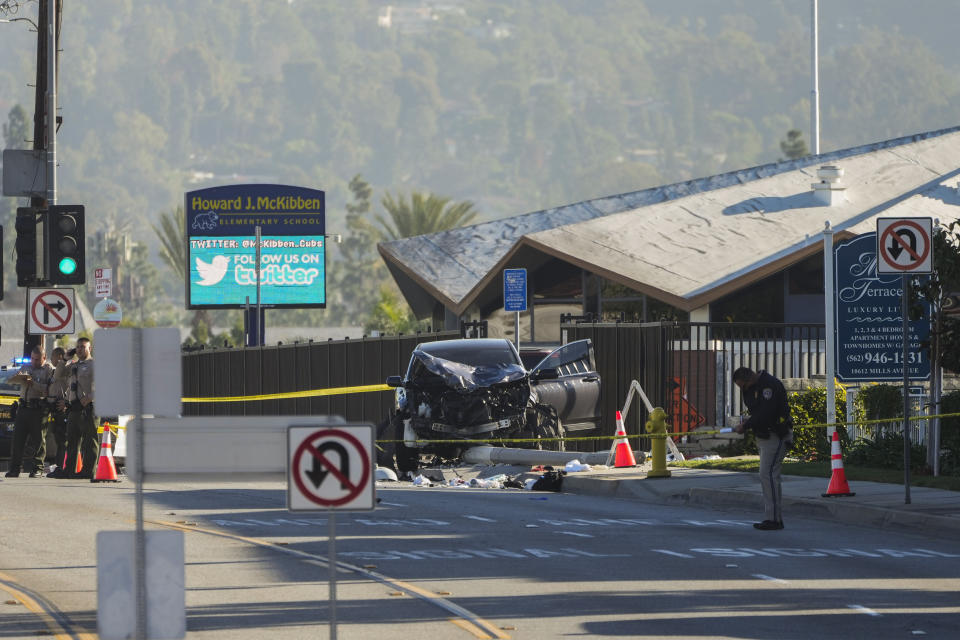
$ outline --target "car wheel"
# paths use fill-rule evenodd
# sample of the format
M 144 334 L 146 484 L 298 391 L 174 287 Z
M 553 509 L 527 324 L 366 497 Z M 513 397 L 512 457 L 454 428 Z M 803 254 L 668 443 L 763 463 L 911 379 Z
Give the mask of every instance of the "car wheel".
M 396 469 L 401 479 L 407 474 L 416 475 L 420 465 L 420 450 L 416 448 L 405 445 L 403 441 L 404 433 L 403 421 L 401 417 L 395 414 L 391 416 L 389 430 L 392 434 L 391 439 L 396 441 L 395 446 Z
M 397 469 L 401 478 L 406 474 L 416 475 L 419 468 L 419 450 L 415 448 L 406 446 L 404 443 L 400 442 L 397 445 L 396 457 L 397 465 Z

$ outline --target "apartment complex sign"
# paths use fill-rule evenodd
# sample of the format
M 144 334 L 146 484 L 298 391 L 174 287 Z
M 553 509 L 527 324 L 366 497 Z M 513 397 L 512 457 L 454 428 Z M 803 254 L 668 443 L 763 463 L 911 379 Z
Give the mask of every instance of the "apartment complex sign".
M 257 301 L 256 228 L 260 226 L 260 303 L 266 307 L 281 308 L 326 307 L 325 272 L 325 195 L 323 191 L 287 185 L 248 184 L 215 187 L 185 193 L 186 237 L 187 248 L 186 287 L 188 308 L 238 308 Z
M 900 275 L 878 273 L 877 233 L 861 234 L 837 245 L 834 252 L 836 351 L 836 377 L 842 381 L 895 381 L 903 379 L 903 317 L 901 313 L 902 279 Z M 911 380 L 928 380 L 931 369 L 926 344 L 930 335 L 930 304 L 923 301 L 921 319 L 909 321 L 909 341 L 907 359 L 908 375 Z

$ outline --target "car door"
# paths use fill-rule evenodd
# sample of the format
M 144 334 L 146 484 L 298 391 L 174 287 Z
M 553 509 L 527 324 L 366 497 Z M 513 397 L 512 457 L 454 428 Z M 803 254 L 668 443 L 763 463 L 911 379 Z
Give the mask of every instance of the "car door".
M 553 351 L 534 368 L 531 375 L 531 384 L 541 402 L 550 404 L 557 409 L 562 425 L 569 431 L 575 431 L 595 428 L 599 424 L 600 402 L 600 378 L 596 370 L 592 342 L 588 339 L 567 344 Z M 558 373 L 556 379 L 538 379 L 538 371 L 554 370 Z

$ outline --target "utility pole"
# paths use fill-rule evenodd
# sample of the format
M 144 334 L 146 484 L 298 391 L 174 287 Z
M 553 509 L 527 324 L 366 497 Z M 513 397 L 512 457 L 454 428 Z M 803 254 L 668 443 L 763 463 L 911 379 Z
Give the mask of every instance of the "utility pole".
M 37 34 L 37 54 L 33 143 L 34 150 L 47 150 L 47 197 L 31 196 L 31 207 L 42 212 L 45 221 L 50 206 L 56 203 L 56 171 L 55 140 L 58 121 L 56 114 L 56 77 L 58 66 L 60 29 L 62 22 L 62 0 L 40 0 L 38 9 Z M 29 357 L 33 348 L 43 343 L 43 336 L 28 334 L 30 308 L 27 296 L 24 318 L 24 357 Z M 48 276 L 46 247 L 41 243 L 38 262 L 45 280 Z
M 813 155 L 820 155 L 820 120 L 818 54 L 818 0 L 811 0 L 811 78 L 812 82 L 811 99 L 811 138 Z

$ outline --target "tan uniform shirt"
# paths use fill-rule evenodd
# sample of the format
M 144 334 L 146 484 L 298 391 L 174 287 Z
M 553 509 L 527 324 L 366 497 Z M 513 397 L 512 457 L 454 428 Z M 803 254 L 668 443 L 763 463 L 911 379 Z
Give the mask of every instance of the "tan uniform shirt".
M 89 357 L 85 359 L 63 363 L 57 367 L 56 376 L 58 380 L 66 380 L 67 386 L 67 399 L 69 403 L 87 398 L 93 401 L 94 395 L 94 377 L 93 358 Z
M 24 365 L 18 370 L 18 374 L 26 374 L 32 377 L 32 384 L 22 384 L 20 387 L 20 398 L 23 400 L 42 400 L 46 398 L 48 386 L 54 375 L 54 369 L 48 362 L 35 369 L 30 363 Z
M 68 398 L 67 394 L 69 386 L 69 380 L 66 376 L 60 377 L 55 375 L 50 383 L 47 397 L 49 402 L 57 402 L 62 401 L 66 402 Z

